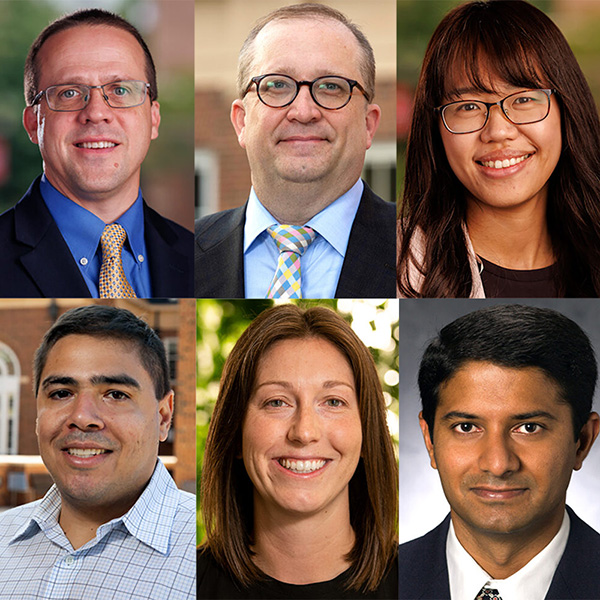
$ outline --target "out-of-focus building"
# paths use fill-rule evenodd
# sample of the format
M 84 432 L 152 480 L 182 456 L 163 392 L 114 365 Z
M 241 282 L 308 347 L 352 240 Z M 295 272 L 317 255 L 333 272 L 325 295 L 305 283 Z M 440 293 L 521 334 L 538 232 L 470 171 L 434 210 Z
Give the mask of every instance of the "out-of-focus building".
M 239 145 L 229 118 L 231 104 L 236 97 L 237 57 L 242 44 L 257 19 L 279 7 L 295 3 L 291 0 L 196 0 L 195 25 L 195 70 L 196 100 L 195 123 L 196 217 L 241 205 L 247 200 L 250 188 L 250 173 L 245 152 Z M 388 200 L 395 200 L 396 134 L 396 35 L 395 30 L 396 8 L 395 0 L 331 0 L 324 3 L 343 12 L 362 29 L 373 47 L 377 65 L 377 82 L 374 102 L 382 107 L 382 119 L 372 147 L 367 153 L 363 177 L 380 196 Z
M 194 299 L 172 300 L 143 300 L 13 299 L 0 300 L 0 505 L 15 505 L 41 497 L 51 485 L 50 476 L 40 462 L 35 431 L 36 415 L 36 402 L 33 391 L 32 360 L 44 334 L 59 316 L 71 308 L 87 304 L 106 304 L 128 309 L 153 327 L 165 345 L 171 376 L 171 384 L 175 392 L 175 408 L 172 427 L 167 440 L 160 445 L 159 451 L 180 488 L 195 492 L 195 303 Z

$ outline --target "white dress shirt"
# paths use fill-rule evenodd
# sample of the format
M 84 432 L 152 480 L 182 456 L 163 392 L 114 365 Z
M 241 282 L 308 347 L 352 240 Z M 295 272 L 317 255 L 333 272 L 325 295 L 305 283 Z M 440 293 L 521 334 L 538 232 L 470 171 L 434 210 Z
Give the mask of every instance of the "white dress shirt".
M 456 536 L 452 521 L 449 528 L 446 545 L 446 554 L 450 587 L 451 600 L 475 600 L 483 585 L 497 590 L 502 600 L 544 600 L 552 581 L 556 569 L 566 547 L 570 529 L 570 521 L 566 511 L 562 523 L 558 532 L 547 546 L 518 571 L 506 579 L 498 580 L 492 578 L 471 556 L 460 543 Z

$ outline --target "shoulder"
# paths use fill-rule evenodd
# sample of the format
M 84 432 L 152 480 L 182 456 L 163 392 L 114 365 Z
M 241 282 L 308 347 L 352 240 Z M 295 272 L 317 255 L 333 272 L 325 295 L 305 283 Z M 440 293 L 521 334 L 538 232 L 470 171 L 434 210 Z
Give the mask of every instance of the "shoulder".
M 198 243 L 215 241 L 222 236 L 226 235 L 234 229 L 244 224 L 245 213 L 246 205 L 211 214 L 196 220 L 195 225 L 195 238 Z
M 217 563 L 212 553 L 207 546 L 197 548 L 197 599 L 202 600 L 236 599 L 248 597 L 243 589 L 237 585 L 233 580 Z
M 567 508 L 570 519 L 570 530 L 566 548 L 560 561 L 554 576 L 547 598 L 600 598 L 600 579 L 597 575 L 600 571 L 600 534 L 578 517 L 568 506 Z
M 156 211 L 150 207 L 144 201 L 144 214 L 146 225 L 152 227 L 171 245 L 176 245 L 180 243 L 184 244 L 186 248 L 190 245 L 193 235 L 188 229 L 161 215 Z
M 386 230 L 394 231 L 396 216 L 396 204 L 385 200 L 380 197 L 364 182 L 364 188 L 357 214 L 358 219 L 360 214 L 362 216 L 369 215 L 372 219 L 380 221 L 384 225 Z
M 399 546 L 399 572 L 398 577 L 400 598 L 408 598 L 419 597 L 429 589 L 436 589 L 440 587 L 438 591 L 441 597 L 445 595 L 443 591 L 448 584 L 446 556 L 445 552 L 446 542 L 450 521 L 449 514 L 444 521 L 434 529 L 421 537 L 403 544 Z
M 30 522 L 32 516 L 42 500 L 38 500 L 33 502 L 16 507 L 0 513 L 0 546 L 5 545 L 22 529 Z

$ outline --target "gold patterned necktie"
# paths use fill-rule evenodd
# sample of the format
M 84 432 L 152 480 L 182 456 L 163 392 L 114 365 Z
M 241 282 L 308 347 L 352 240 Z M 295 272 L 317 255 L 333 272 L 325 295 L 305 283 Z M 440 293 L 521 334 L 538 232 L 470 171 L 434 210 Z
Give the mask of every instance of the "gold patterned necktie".
M 136 295 L 126 277 L 123 268 L 121 253 L 123 246 L 127 236 L 123 227 L 118 222 L 105 226 L 100 240 L 102 251 L 102 261 L 99 279 L 99 298 L 135 298 Z
M 311 227 L 298 227 L 290 225 L 282 225 L 268 228 L 268 231 L 275 241 L 280 252 L 276 271 L 267 293 L 267 298 L 302 298 L 300 258 L 310 244 L 314 241 L 316 234 Z

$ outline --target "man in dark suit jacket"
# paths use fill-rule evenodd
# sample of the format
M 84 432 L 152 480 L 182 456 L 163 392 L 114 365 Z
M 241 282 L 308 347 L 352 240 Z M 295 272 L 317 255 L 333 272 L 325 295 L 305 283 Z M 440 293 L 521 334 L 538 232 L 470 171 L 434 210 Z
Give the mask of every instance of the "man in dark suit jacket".
M 139 187 L 141 166 L 152 139 L 157 138 L 160 117 L 154 64 L 148 48 L 137 30 L 120 16 L 98 9 L 76 11 L 53 22 L 43 30 L 31 46 L 25 65 L 25 92 L 27 103 L 22 120 L 31 140 L 39 146 L 43 162 L 44 177 L 36 179 L 19 203 L 0 217 L 2 248 L 0 255 L 0 297 L 123 297 L 120 292 L 108 289 L 115 280 L 131 295 L 161 297 L 192 296 L 192 233 L 162 217 L 144 203 Z M 116 236 L 125 238 L 110 257 L 107 242 L 108 235 L 116 230 Z
M 419 371 L 419 386 L 423 407 L 419 420 L 432 466 L 437 469 L 452 512 L 443 523 L 425 536 L 399 546 L 399 599 L 479 599 L 484 589 L 492 590 L 489 596 L 504 600 L 583 599 L 600 598 L 600 535 L 578 518 L 566 504 L 566 492 L 572 471 L 580 469 L 598 434 L 600 417 L 591 410 L 597 375 L 597 365 L 589 339 L 577 324 L 556 311 L 528 306 L 493 306 L 465 315 L 444 327 L 425 351 Z
M 376 196 L 360 179 L 366 151 L 370 146 L 380 120 L 380 108 L 373 103 L 375 66 L 372 48 L 362 32 L 338 11 L 324 5 L 302 4 L 280 8 L 259 20 L 241 48 L 238 73 L 238 99 L 232 103 L 231 119 L 240 144 L 247 152 L 253 187 L 247 205 L 200 219 L 195 227 L 195 292 L 197 297 L 266 297 L 278 268 L 279 250 L 268 229 L 277 226 L 306 227 L 315 231 L 314 240 L 299 257 L 301 268 L 301 296 L 285 292 L 270 297 L 395 297 L 395 205 Z

